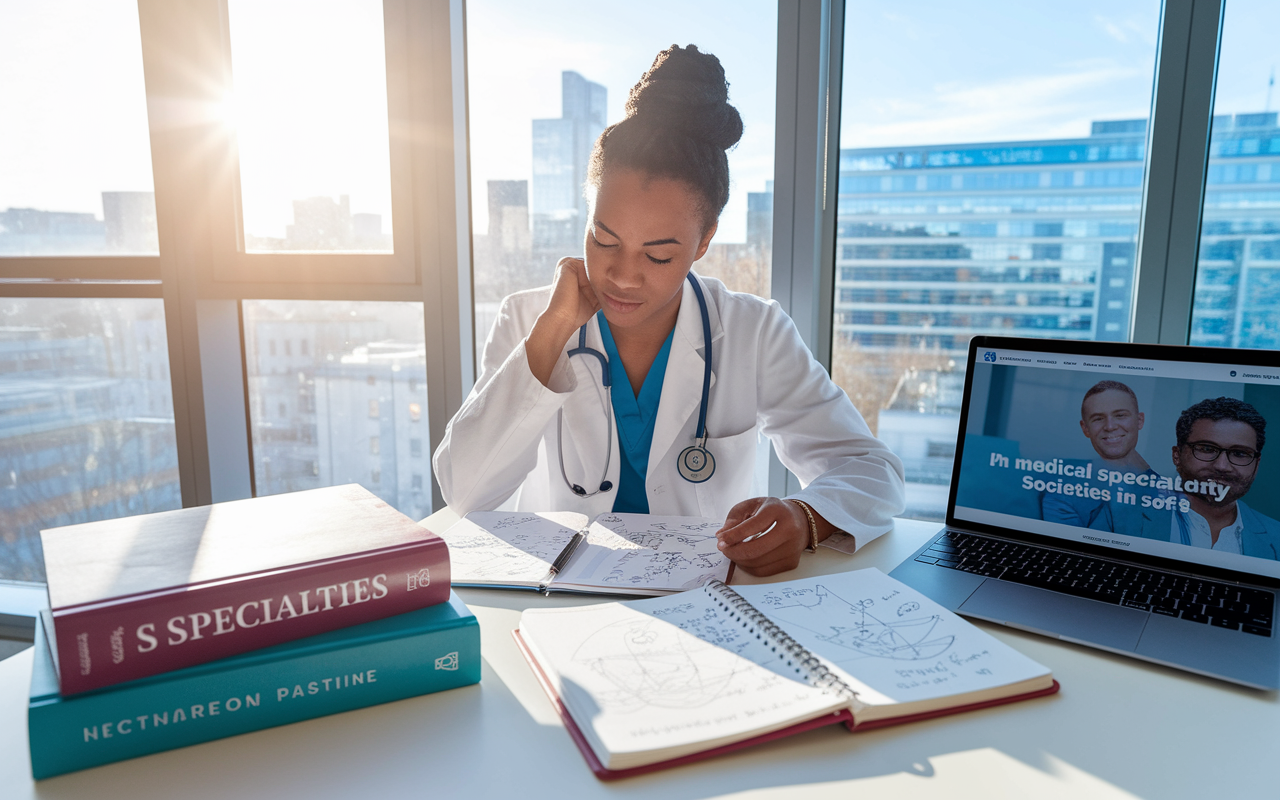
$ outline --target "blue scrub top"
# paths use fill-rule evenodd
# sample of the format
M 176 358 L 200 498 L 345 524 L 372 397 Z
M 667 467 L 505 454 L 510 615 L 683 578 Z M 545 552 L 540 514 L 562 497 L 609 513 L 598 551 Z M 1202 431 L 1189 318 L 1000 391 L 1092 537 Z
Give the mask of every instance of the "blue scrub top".
M 645 486 L 651 443 L 674 331 L 669 333 L 647 374 L 638 396 L 634 393 L 603 312 L 598 312 L 597 317 L 611 373 L 612 387 L 611 396 L 621 454 L 620 474 L 613 512 L 648 513 L 649 509 Z

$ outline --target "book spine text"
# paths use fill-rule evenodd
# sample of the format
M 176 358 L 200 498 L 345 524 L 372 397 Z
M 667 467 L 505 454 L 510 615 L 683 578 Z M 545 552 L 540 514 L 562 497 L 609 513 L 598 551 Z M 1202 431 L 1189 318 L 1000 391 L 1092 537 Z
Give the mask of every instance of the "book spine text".
M 173 670 L 288 641 L 415 610 L 448 600 L 450 584 L 448 550 L 442 540 L 435 539 L 357 556 L 171 590 L 84 607 L 53 611 L 62 694 L 70 695 Z

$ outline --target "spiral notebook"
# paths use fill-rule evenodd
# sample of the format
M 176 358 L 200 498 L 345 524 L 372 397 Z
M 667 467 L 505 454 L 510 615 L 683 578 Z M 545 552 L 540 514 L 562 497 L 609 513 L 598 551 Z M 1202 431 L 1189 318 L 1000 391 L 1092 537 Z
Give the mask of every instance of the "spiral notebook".
M 525 610 L 515 637 L 594 773 L 605 779 L 625 777 L 692 761 L 823 725 L 842 723 L 856 731 L 1005 703 L 1057 692 L 1058 686 L 1050 671 L 879 570 L 870 569 L 803 580 L 732 588 L 716 580 L 698 589 L 654 599 L 571 608 Z

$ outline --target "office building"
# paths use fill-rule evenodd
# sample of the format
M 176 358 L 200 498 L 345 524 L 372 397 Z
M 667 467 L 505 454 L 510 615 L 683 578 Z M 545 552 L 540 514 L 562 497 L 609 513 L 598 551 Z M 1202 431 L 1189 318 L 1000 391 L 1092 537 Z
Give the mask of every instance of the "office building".
M 1275 112 L 1215 116 L 1207 177 L 1190 341 L 1196 345 L 1280 349 L 1280 323 L 1276 310 L 1280 305 L 1280 129 Z
M 96 302 L 76 301 L 39 320 L 24 312 L 20 300 L 6 302 L 3 316 L 22 318 L 27 324 L 0 326 L 0 489 L 0 559 L 9 578 L 44 580 L 39 533 L 40 529 L 181 507 L 164 319 L 142 317 L 137 301 Z
M 595 141 L 606 126 L 607 108 L 607 92 L 604 86 L 587 80 L 574 71 L 563 71 L 562 76 L 562 116 L 557 119 L 536 119 L 532 121 L 532 242 L 534 261 L 532 268 L 539 276 L 545 273 L 545 280 L 535 280 L 531 285 L 549 282 L 554 263 L 564 255 L 581 253 L 586 219 L 586 203 L 583 192 L 590 153 Z
M 1145 119 L 1092 122 L 1090 136 L 1075 139 L 843 150 L 841 154 L 832 371 L 880 436 L 904 459 L 908 475 L 908 515 L 941 517 L 949 481 L 968 340 L 978 334 L 1126 341 L 1129 336 L 1146 141 Z M 1190 344 L 1233 347 L 1280 347 L 1275 311 L 1280 290 L 1280 133 L 1274 112 L 1214 117 Z

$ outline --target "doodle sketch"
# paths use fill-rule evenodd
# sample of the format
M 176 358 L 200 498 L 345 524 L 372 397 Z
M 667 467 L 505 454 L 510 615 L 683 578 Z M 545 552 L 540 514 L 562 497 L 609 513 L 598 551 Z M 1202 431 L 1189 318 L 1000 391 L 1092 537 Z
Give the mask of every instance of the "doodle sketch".
M 623 711 L 649 707 L 672 708 L 694 708 L 704 706 L 722 696 L 736 677 L 751 666 L 729 651 L 708 642 L 682 634 L 681 629 L 652 618 L 622 620 L 606 627 L 587 638 L 573 656 L 574 663 L 595 673 L 606 681 L 612 690 L 596 694 L 595 700 L 606 710 Z
M 729 617 L 709 594 L 698 592 L 637 602 L 635 614 L 587 634 L 571 657 L 574 664 L 598 677 L 595 700 L 608 710 L 637 710 L 643 707 L 694 709 L 727 697 L 742 696 L 806 682 L 767 641 L 756 636 L 756 629 Z M 609 689 L 599 692 L 600 683 Z
M 562 579 L 563 583 L 592 583 L 624 589 L 641 588 L 674 591 L 696 588 L 711 578 L 725 578 L 729 562 L 719 551 L 715 534 L 721 525 L 716 520 L 681 517 L 666 517 L 632 514 L 608 514 L 600 517 L 590 526 L 587 539 L 587 551 L 578 556 Z
M 474 512 L 442 534 L 449 548 L 454 583 L 477 582 L 486 583 L 521 582 L 538 582 L 546 576 L 550 564 L 576 532 L 559 521 L 535 514 L 513 514 L 505 512 Z
M 956 638 L 936 630 L 943 617 L 929 613 L 919 613 L 919 602 L 901 603 L 896 609 L 889 605 L 879 609 L 873 596 L 850 601 L 836 594 L 820 583 L 811 588 L 767 592 L 760 601 L 760 609 L 789 629 L 799 627 L 811 631 L 818 640 L 863 656 L 902 661 L 919 661 L 937 658 L 947 652 Z

